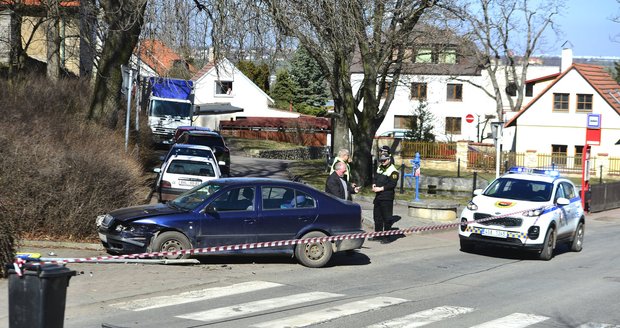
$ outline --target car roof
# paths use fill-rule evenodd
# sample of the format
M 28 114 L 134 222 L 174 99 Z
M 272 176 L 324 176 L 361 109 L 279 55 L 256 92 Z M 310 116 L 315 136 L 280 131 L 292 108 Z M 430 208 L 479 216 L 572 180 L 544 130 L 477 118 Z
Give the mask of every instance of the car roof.
M 191 149 L 208 150 L 213 151 L 213 149 L 211 147 L 202 145 L 190 144 L 182 144 L 176 143 L 172 145 L 171 149 L 174 148 L 186 148 Z
M 182 133 L 185 134 L 200 136 L 215 136 L 220 137 L 222 136 L 218 133 L 214 131 L 195 130 L 189 130 Z
M 309 189 L 313 189 L 313 188 L 305 184 L 293 181 L 281 179 L 268 178 L 252 177 L 233 177 L 231 178 L 223 178 L 211 180 L 211 182 L 221 183 L 227 185 L 259 184 L 268 185 L 288 185 L 292 187 L 301 187 Z
M 167 160 L 171 162 L 174 160 L 184 160 L 200 162 L 209 162 L 213 164 L 215 164 L 215 162 L 213 158 L 204 157 L 200 156 L 182 155 L 173 155 Z

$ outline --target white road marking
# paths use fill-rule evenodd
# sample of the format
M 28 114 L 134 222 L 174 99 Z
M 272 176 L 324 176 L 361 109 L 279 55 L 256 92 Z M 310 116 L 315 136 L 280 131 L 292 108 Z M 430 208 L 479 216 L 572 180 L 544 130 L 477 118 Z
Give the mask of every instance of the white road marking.
M 247 315 L 263 311 L 266 311 L 288 306 L 320 300 L 328 298 L 340 297 L 345 295 L 322 292 L 311 292 L 307 293 L 293 295 L 282 297 L 268 299 L 240 304 L 198 312 L 190 313 L 175 317 L 186 319 L 202 321 L 214 321 Z
M 591 323 L 586 323 L 579 326 L 577 327 L 580 328 L 620 328 L 620 325 L 607 324 L 603 323 L 599 323 L 589 322 Z
M 494 320 L 478 325 L 471 327 L 472 328 L 494 328 L 498 327 L 507 328 L 523 328 L 549 319 L 548 317 L 540 316 L 529 314 L 517 313 L 513 313 L 513 314 Z
M 418 312 L 402 317 L 391 320 L 389 320 L 369 326 L 367 328 L 411 328 L 424 326 L 438 321 L 474 311 L 473 308 L 449 306 L 442 306 L 431 309 Z
M 405 302 L 408 300 L 388 297 L 377 297 L 371 299 L 358 301 L 303 314 L 277 320 L 252 325 L 251 327 L 262 328 L 276 328 L 299 327 L 303 327 L 324 322 L 346 316 L 364 312 L 381 308 Z
M 109 306 L 120 309 L 134 311 L 141 311 L 158 308 L 183 304 L 217 298 L 225 296 L 240 294 L 281 286 L 281 284 L 261 281 L 251 281 L 233 285 L 186 292 L 174 295 L 164 296 L 160 296 L 130 301 L 112 304 Z

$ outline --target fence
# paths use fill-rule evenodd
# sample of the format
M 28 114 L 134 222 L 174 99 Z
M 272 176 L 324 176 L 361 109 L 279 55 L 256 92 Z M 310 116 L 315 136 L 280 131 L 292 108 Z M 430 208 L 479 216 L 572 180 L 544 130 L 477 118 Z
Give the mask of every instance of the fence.
M 592 212 L 598 212 L 610 209 L 619 208 L 620 206 L 620 182 L 615 182 L 611 183 L 608 183 L 591 185 L 591 197 L 589 203 L 589 210 Z
M 436 160 L 456 160 L 457 147 L 457 143 L 445 143 L 417 142 L 403 141 L 401 148 L 401 157 L 414 157 L 416 152 L 419 153 L 422 158 Z

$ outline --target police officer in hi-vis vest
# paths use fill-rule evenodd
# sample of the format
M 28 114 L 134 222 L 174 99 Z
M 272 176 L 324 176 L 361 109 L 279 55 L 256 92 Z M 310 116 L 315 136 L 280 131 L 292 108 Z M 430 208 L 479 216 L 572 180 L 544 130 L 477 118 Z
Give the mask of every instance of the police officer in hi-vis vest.
M 399 172 L 393 164 L 390 156 L 386 154 L 382 154 L 379 158 L 379 165 L 375 174 L 372 190 L 375 194 L 373 213 L 373 217 L 375 224 L 375 232 L 391 230 L 392 219 L 393 213 L 393 205 L 395 194 L 395 190 L 399 176 Z M 384 238 L 375 238 L 372 240 L 381 240 L 382 243 L 388 241 Z

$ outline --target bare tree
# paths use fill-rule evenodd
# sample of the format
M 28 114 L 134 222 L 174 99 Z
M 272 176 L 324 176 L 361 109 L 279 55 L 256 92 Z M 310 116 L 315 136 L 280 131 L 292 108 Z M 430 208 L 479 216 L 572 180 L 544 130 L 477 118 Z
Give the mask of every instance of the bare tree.
M 99 3 L 103 11 L 104 34 L 103 47 L 98 64 L 97 74 L 89 111 L 89 119 L 106 123 L 111 127 L 115 127 L 117 112 L 123 106 L 120 95 L 122 83 L 121 65 L 127 64 L 138 40 L 142 27 L 147 0 L 100 0 Z
M 353 175 L 356 181 L 368 185 L 372 176 L 371 149 L 374 136 L 389 109 L 400 78 L 405 51 L 409 46 L 408 32 L 412 30 L 426 11 L 436 5 L 439 0 L 417 0 L 413 1 L 387 0 L 348 0 L 326 1 L 309 0 L 305 1 L 273 0 L 233 3 L 222 0 L 218 11 L 213 11 L 214 23 L 213 39 L 217 54 L 221 53 L 222 45 L 229 41 L 227 32 L 237 36 L 238 47 L 248 49 L 247 45 L 265 45 L 259 42 L 273 41 L 277 48 L 285 41 L 294 40 L 316 60 L 324 74 L 334 101 L 336 117 L 335 133 L 339 136 L 347 136 L 350 129 L 353 139 Z M 278 30 L 271 34 L 256 34 L 242 39 L 239 32 L 258 31 L 274 23 Z M 245 28 L 236 25 L 237 33 L 228 23 L 231 18 L 228 13 L 234 16 L 243 13 L 242 22 L 246 22 Z M 362 79 L 357 85 L 352 85 L 352 69 L 355 65 L 362 73 Z M 335 139 L 334 148 L 349 148 L 348 137 Z M 256 6 L 251 10 L 243 9 L 248 3 Z
M 543 34 L 547 29 L 556 30 L 554 20 L 564 6 L 564 0 L 541 1 L 535 0 L 465 0 L 460 8 L 451 8 L 450 12 L 454 13 L 464 25 L 460 27 L 465 31 L 465 37 L 472 41 L 475 46 L 470 49 L 477 60 L 476 64 L 486 70 L 491 81 L 491 90 L 469 80 L 467 82 L 481 89 L 496 102 L 496 112 L 498 121 L 503 121 L 505 110 L 516 111 L 520 109 L 523 103 L 525 83 L 531 56 L 543 46 L 545 41 Z M 501 85 L 505 84 L 506 88 L 502 89 Z

